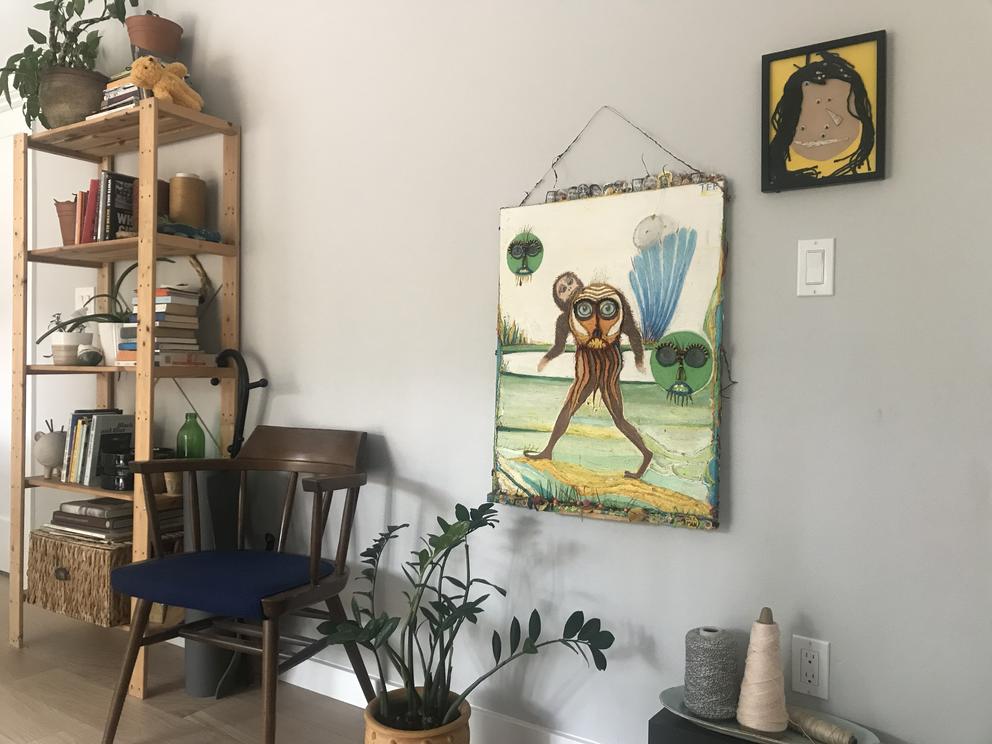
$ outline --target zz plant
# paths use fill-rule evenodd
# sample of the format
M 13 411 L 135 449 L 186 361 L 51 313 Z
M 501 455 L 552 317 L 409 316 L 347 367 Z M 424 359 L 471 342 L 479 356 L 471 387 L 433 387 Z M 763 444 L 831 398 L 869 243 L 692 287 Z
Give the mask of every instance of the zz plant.
M 85 17 L 87 4 L 94 0 L 49 0 L 34 5 L 36 9 L 47 13 L 48 34 L 33 28 L 28 28 L 28 33 L 33 43 L 11 56 L 0 70 L 0 88 L 10 106 L 12 88 L 21 96 L 23 114 L 28 127 L 36 119 L 47 125 L 40 107 L 39 94 L 42 73 L 53 67 L 66 67 L 92 71 L 95 65 L 100 41 L 100 33 L 93 27 L 109 19 L 124 23 L 126 11 L 125 0 L 96 0 L 98 6 L 102 5 L 98 13 L 94 12 Z M 126 0 L 134 8 L 139 0 Z
M 385 680 L 387 668 L 395 670 L 403 686 L 402 700 L 399 705 L 381 690 L 377 700 L 379 722 L 397 729 L 428 730 L 455 720 L 460 705 L 478 686 L 508 664 L 553 645 L 563 645 L 604 671 L 608 665 L 605 652 L 614 642 L 614 634 L 602 628 L 599 618 L 586 619 L 581 611 L 572 612 L 559 635 L 545 636 L 541 614 L 535 609 L 530 614 L 525 631 L 519 619 L 514 616 L 506 633 L 492 632 L 493 665 L 459 694 L 452 696 L 451 687 L 456 639 L 467 621 L 475 625 L 493 591 L 505 597 L 505 589 L 472 573 L 469 538 L 482 528 L 495 528 L 498 521 L 493 505 L 486 503 L 473 510 L 457 504 L 453 523 L 438 516 L 439 532 L 420 539 L 423 544 L 402 567 L 409 586 L 404 592 L 405 608 L 401 616 L 392 616 L 379 606 L 378 585 L 380 565 L 384 549 L 408 524 L 389 526 L 361 555 L 365 566 L 358 581 L 366 582 L 368 587 L 353 594 L 350 619 L 322 623 L 318 628 L 333 643 L 355 642 L 374 653 L 380 679 Z M 455 576 L 448 563 L 456 553 L 463 553 L 463 564 Z

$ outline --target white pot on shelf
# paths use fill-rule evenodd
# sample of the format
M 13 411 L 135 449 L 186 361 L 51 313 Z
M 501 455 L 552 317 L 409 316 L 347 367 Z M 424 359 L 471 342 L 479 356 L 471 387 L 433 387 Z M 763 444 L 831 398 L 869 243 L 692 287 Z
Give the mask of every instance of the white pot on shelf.
M 117 362 L 118 346 L 121 341 L 121 330 L 124 324 L 123 323 L 101 322 L 98 325 L 99 340 L 103 353 L 105 365 L 113 365 Z
M 67 346 L 74 345 L 79 346 L 92 344 L 93 335 L 91 332 L 79 331 L 61 331 L 52 334 L 50 338 L 53 346 Z

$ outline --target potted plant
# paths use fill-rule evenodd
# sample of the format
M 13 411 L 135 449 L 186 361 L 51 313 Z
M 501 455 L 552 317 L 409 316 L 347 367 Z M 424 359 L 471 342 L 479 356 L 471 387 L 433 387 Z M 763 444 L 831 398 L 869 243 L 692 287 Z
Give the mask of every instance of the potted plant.
M 179 24 L 158 15 L 149 10 L 143 15 L 135 15 L 128 17 L 125 21 L 131 46 L 158 57 L 173 59 L 178 55 L 183 29 Z
M 0 89 L 11 104 L 11 87 L 21 96 L 24 117 L 29 127 L 36 118 L 46 127 L 56 127 L 78 122 L 99 109 L 107 78 L 94 70 L 100 39 L 100 32 L 91 27 L 113 18 L 123 23 L 125 19 L 125 0 L 48 0 L 33 7 L 48 13 L 48 34 L 30 27 L 28 33 L 33 43 L 11 56 L 0 72 Z M 84 17 L 87 4 L 96 1 L 102 12 Z M 127 0 L 134 8 L 138 0 Z
M 39 344 L 47 337 L 52 336 L 52 345 L 89 345 L 92 341 L 92 333 L 81 333 L 89 322 L 96 322 L 105 364 L 111 365 L 115 363 L 123 325 L 128 322 L 132 313 L 131 307 L 121 296 L 121 290 L 125 278 L 137 268 L 138 263 L 133 263 L 119 275 L 110 293 L 95 294 L 79 309 L 64 320 L 58 312 L 54 315 L 47 331 L 35 341 Z M 110 309 L 105 312 L 86 312 L 85 307 L 99 298 L 110 299 Z M 169 263 L 175 263 L 172 259 L 163 257 L 156 260 Z
M 333 643 L 354 642 L 373 652 L 381 681 L 386 679 L 386 669 L 395 670 L 402 685 L 388 693 L 380 683 L 379 695 L 365 710 L 366 741 L 389 741 L 398 744 L 418 744 L 443 741 L 458 744 L 469 743 L 469 694 L 506 665 L 553 645 L 563 645 L 604 671 L 608 663 L 604 652 L 612 646 L 615 637 L 595 618 L 586 619 L 581 610 L 570 614 L 561 632 L 553 637 L 542 636 L 543 623 L 538 609 L 531 612 L 526 630 L 515 616 L 505 636 L 494 630 L 492 637 L 493 666 L 458 693 L 451 689 L 455 642 L 465 622 L 476 624 L 492 591 L 506 597 L 505 589 L 473 575 L 468 537 L 484 527 L 495 527 L 498 521 L 493 504 L 486 503 L 473 510 L 457 504 L 453 523 L 438 517 L 439 533 L 429 535 L 402 568 L 410 588 L 403 592 L 405 609 L 400 616 L 392 616 L 382 609 L 377 591 L 380 561 L 385 547 L 408 524 L 389 526 L 361 555 L 365 566 L 359 579 L 369 586 L 353 595 L 350 620 L 323 622 L 318 628 Z M 462 552 L 463 562 L 455 559 Z

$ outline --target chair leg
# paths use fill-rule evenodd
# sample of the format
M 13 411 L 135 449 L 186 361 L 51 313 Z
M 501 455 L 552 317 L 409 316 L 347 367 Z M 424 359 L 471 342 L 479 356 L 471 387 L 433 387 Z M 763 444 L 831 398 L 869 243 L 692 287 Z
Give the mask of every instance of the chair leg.
M 356 643 L 345 643 L 344 646 L 349 659 L 367 701 L 375 700 L 376 694 L 359 648 Z M 339 621 L 346 619 L 344 608 L 339 595 L 325 601 L 332 620 Z
M 262 687 L 263 709 L 263 744 L 275 744 L 276 738 L 276 693 L 278 677 L 279 647 L 279 640 L 278 619 L 265 619 L 263 623 L 262 654 Z
M 102 741 L 103 744 L 113 744 L 121 716 L 129 685 L 132 676 L 143 637 L 148 623 L 152 602 L 144 599 L 139 599 L 134 610 L 128 643 L 120 675 L 114 693 Z

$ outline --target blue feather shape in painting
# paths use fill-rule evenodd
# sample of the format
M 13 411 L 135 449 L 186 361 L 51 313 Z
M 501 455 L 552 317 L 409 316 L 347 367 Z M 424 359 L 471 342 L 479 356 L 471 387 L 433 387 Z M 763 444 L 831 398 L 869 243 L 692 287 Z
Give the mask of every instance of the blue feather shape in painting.
M 639 227 L 634 239 L 640 249 L 632 259 L 633 270 L 628 275 L 640 313 L 643 338 L 649 342 L 662 338 L 675 312 L 695 249 L 697 240 L 697 230 L 685 228 L 662 235 L 660 230 Z M 656 216 L 645 220 L 659 220 Z

